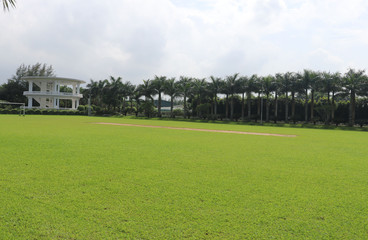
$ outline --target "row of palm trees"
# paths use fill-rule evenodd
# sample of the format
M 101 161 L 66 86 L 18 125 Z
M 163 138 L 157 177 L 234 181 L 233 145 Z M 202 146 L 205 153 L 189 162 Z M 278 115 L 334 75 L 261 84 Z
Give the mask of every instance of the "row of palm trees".
M 225 104 L 225 118 L 234 120 L 234 101 L 241 96 L 241 120 L 250 119 L 252 115 L 252 101 L 257 100 L 257 116 L 260 112 L 260 105 L 265 99 L 265 120 L 269 122 L 271 101 L 274 108 L 274 121 L 278 119 L 279 98 L 282 97 L 285 105 L 285 123 L 290 119 L 295 120 L 295 113 L 296 99 L 302 100 L 304 104 L 304 122 L 314 121 L 316 96 L 327 98 L 326 109 L 327 113 L 327 122 L 333 121 L 336 107 L 336 97 L 349 100 L 349 124 L 353 126 L 355 119 L 356 97 L 368 97 L 368 78 L 364 70 L 349 69 L 345 74 L 305 70 L 297 73 L 293 72 L 279 73 L 275 75 L 259 76 L 255 74 L 249 77 L 235 74 L 222 78 L 212 76 L 207 79 L 200 79 L 181 76 L 178 80 L 161 76 L 156 76 L 151 80 L 143 80 L 143 83 L 136 86 L 128 82 L 122 82 L 121 78 L 112 77 L 108 80 L 92 81 L 88 86 L 93 104 L 101 106 L 103 103 L 109 109 L 114 110 L 118 108 L 124 110 L 128 100 L 133 107 L 133 102 L 138 106 L 143 98 L 147 101 L 154 101 L 154 97 L 158 98 L 157 105 L 158 116 L 161 117 L 161 100 L 163 95 L 170 97 L 171 105 L 171 117 L 173 113 L 173 101 L 178 98 L 183 100 L 185 118 L 189 115 L 189 110 L 197 111 L 197 117 L 201 117 L 201 107 L 205 104 L 211 108 L 211 115 L 215 120 L 218 116 L 219 96 L 223 96 Z M 288 112 L 291 107 L 291 116 Z

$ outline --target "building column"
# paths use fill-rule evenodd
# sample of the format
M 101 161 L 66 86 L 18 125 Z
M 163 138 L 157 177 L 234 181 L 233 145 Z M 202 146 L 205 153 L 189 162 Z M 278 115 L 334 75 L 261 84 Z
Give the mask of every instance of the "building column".
M 29 81 L 29 92 L 32 92 L 33 90 L 33 81 Z
M 78 109 L 79 105 L 79 100 L 80 99 L 76 100 L 76 109 Z
M 28 97 L 28 108 L 32 108 L 32 102 L 33 98 L 32 97 Z
M 72 99 L 72 109 L 75 109 L 75 101 L 76 100 Z

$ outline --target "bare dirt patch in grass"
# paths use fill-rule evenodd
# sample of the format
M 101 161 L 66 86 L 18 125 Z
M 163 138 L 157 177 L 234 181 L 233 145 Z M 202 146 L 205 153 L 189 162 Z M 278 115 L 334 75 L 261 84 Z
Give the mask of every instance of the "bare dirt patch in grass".
M 268 136 L 287 137 L 296 137 L 296 135 L 290 135 L 278 134 L 266 133 L 246 132 L 239 131 L 219 130 L 206 129 L 186 128 L 177 127 L 159 126 L 147 125 L 127 124 L 114 123 L 102 122 L 97 122 L 93 124 L 97 124 L 107 125 L 126 126 L 142 127 L 155 128 L 163 128 L 167 129 L 184 130 L 196 131 L 207 132 L 227 133 L 240 134 L 255 135 Z

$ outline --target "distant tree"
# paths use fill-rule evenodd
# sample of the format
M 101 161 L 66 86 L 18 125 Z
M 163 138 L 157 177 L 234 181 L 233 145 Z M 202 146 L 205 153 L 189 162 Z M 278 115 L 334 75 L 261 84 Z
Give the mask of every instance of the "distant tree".
M 349 111 L 349 125 L 352 126 L 355 124 L 355 116 L 356 100 L 356 96 L 362 91 L 364 84 L 367 80 L 366 81 L 367 77 L 365 74 L 365 70 L 361 70 L 349 69 L 347 73 L 345 74 L 344 79 L 344 88 L 345 92 L 349 94 L 350 98 Z
M 109 111 L 111 106 L 112 106 L 114 111 L 115 111 L 117 106 L 121 106 L 120 105 L 122 101 L 124 88 L 123 90 L 123 87 L 122 78 L 120 77 L 115 78 L 111 76 L 110 77 L 109 81 L 107 81 L 107 83 L 104 89 L 104 100 L 108 107 Z
M 274 80 L 274 78 L 272 75 L 268 75 L 268 76 L 262 78 L 262 84 L 264 92 L 266 96 L 266 122 L 269 122 L 269 111 L 270 103 L 269 99 L 270 95 L 274 90 L 275 85 L 273 84 Z
M 193 89 L 193 82 L 192 78 L 181 76 L 179 82 L 179 90 L 182 95 L 184 99 L 183 103 L 184 105 L 184 117 L 187 117 L 188 115 L 188 109 L 187 102 L 188 96 L 189 98 L 192 93 Z
M 290 84 L 291 100 L 291 117 L 294 123 L 296 122 L 295 109 L 296 102 L 295 99 L 295 94 L 300 91 L 301 84 L 300 83 L 300 78 L 298 74 L 297 73 L 293 73 L 291 76 L 290 80 Z
M 252 92 L 256 92 L 258 88 L 257 83 L 258 76 L 255 74 L 254 74 L 248 79 L 246 87 L 247 99 L 247 101 L 248 115 L 247 117 L 250 121 L 251 117 L 251 102 Z
M 278 97 L 281 92 L 282 87 L 282 83 L 283 75 L 284 74 L 278 73 L 275 75 L 275 79 L 273 83 L 274 87 L 274 91 L 275 95 L 274 100 L 274 123 L 277 123 L 278 117 Z
M 208 88 L 209 86 L 210 93 L 211 93 L 214 106 L 214 119 L 217 119 L 217 104 L 218 106 L 217 100 L 217 96 L 221 89 L 222 81 L 222 79 L 217 77 L 211 76 L 210 75 L 211 83 L 210 81 Z
M 154 90 L 155 93 L 158 94 L 158 103 L 157 107 L 158 111 L 158 116 L 161 117 L 161 99 L 162 95 L 161 95 L 163 92 L 165 87 L 166 77 L 164 76 L 159 76 L 161 77 L 155 76 L 154 80 L 152 82 L 152 86 Z
M 293 73 L 289 72 L 288 72 L 284 74 L 283 75 L 281 83 L 281 92 L 285 94 L 285 122 L 288 123 L 289 115 L 288 111 L 289 107 L 289 99 L 288 94 L 291 90 L 291 80 L 293 77 Z
M 340 91 L 341 89 L 341 77 L 340 73 L 336 72 L 336 73 L 323 72 L 321 75 L 321 86 L 320 88 L 321 92 L 327 94 L 327 105 L 328 103 L 327 111 L 326 124 L 329 124 L 331 120 L 333 120 L 334 116 L 335 104 L 335 98 L 336 92 Z
M 18 67 L 15 74 L 9 79 L 7 83 L 2 85 L 0 93 L 0 99 L 12 102 L 26 102 L 27 98 L 23 94 L 23 92 L 28 90 L 28 82 L 21 79 L 24 77 L 31 76 L 41 76 L 54 77 L 55 75 L 52 65 L 48 66 L 47 64 L 36 63 L 35 65 L 29 65 L 27 66 L 23 64 Z
M 239 73 L 236 73 L 236 74 L 229 76 L 226 77 L 225 85 L 225 89 L 226 87 L 228 93 L 231 95 L 230 104 L 230 120 L 233 120 L 234 114 L 234 94 L 236 94 L 240 92 L 239 82 L 238 79 Z
M 14 0 L 2 0 L 3 3 L 3 7 L 4 11 L 6 10 L 10 10 L 9 9 L 10 6 L 15 7 L 16 1 Z
M 202 117 L 202 109 L 198 108 L 202 103 L 202 99 L 205 97 L 208 92 L 207 88 L 208 84 L 205 79 L 205 78 L 201 79 L 195 79 L 193 82 L 193 92 L 195 95 L 197 99 L 197 110 L 198 117 Z
M 248 80 L 249 80 L 247 76 L 244 76 L 240 77 L 238 81 L 239 81 L 239 94 L 240 92 L 242 96 L 241 99 L 241 118 L 243 122 L 245 119 L 245 94 L 247 90 L 247 88 Z
M 130 106 L 131 109 L 133 109 L 133 97 L 136 86 L 134 85 L 128 81 L 123 84 L 123 91 L 122 95 L 123 99 L 122 110 L 124 115 L 125 114 L 126 116 L 126 112 L 127 112 L 125 108 L 126 103 L 125 105 L 126 100 L 129 98 Z
M 135 90 L 139 91 L 140 95 L 145 97 L 146 102 L 149 98 L 152 102 L 153 104 L 154 100 L 152 96 L 154 93 L 154 89 L 152 85 L 152 81 L 150 80 L 143 80 L 143 84 L 138 85 L 137 89 Z
M 315 96 L 315 92 L 319 91 L 320 87 L 321 89 L 320 83 L 321 77 L 321 73 L 319 72 L 313 71 L 312 74 L 311 82 L 310 83 L 311 101 L 311 108 L 310 117 L 311 121 L 314 121 L 314 110 Z
M 179 83 L 175 81 L 175 78 L 171 78 L 167 80 L 166 80 L 164 88 L 164 92 L 165 94 L 170 96 L 170 116 L 173 117 L 173 104 L 175 97 L 179 96 L 180 94 L 178 84 Z

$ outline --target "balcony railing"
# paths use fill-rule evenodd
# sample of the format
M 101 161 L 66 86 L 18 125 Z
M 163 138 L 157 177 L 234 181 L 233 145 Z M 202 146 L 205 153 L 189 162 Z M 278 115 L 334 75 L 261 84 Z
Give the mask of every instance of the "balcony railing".
M 38 96 L 42 95 L 51 96 L 65 96 L 74 97 L 78 97 L 82 98 L 84 96 L 81 94 L 75 94 L 68 92 L 57 92 L 49 91 L 51 92 L 39 91 L 26 91 L 25 90 L 24 95 L 29 95 Z

